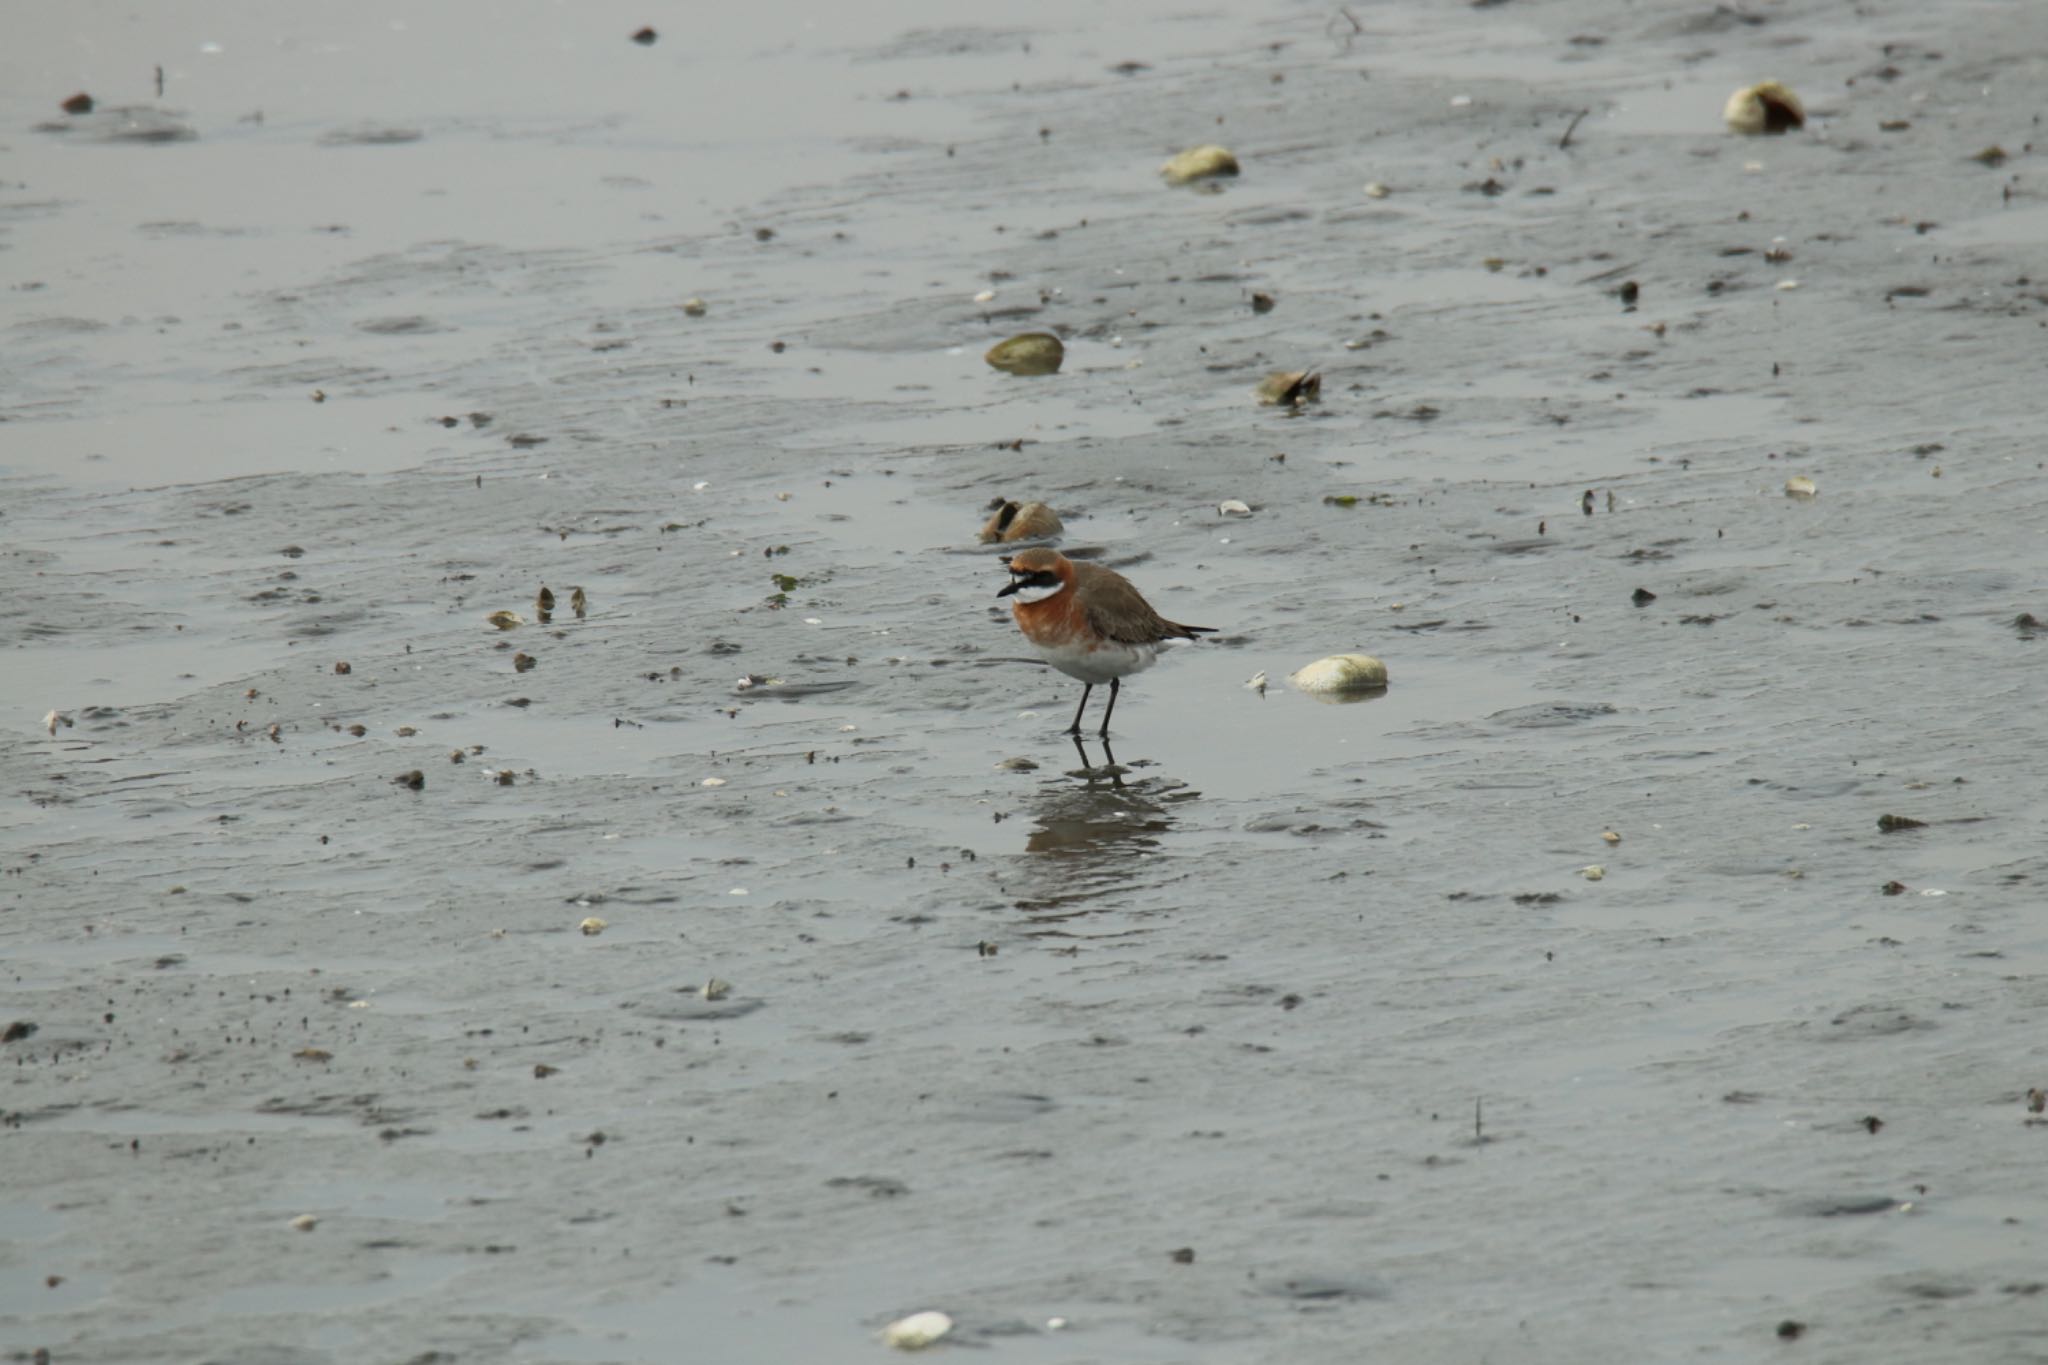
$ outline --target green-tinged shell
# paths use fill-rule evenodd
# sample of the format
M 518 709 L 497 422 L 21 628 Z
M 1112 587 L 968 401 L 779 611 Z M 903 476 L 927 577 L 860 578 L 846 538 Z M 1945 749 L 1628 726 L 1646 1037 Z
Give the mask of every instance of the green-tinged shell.
M 1253 390 L 1261 405 L 1296 407 L 1320 400 L 1321 374 L 1315 371 L 1277 371 L 1267 375 Z
M 1239 162 L 1229 150 L 1218 145 L 1208 144 L 1183 151 L 1162 164 L 1159 172 L 1170 185 L 1178 186 L 1220 176 L 1237 176 L 1240 172 Z
M 1353 699 L 1384 690 L 1388 684 L 1388 671 L 1383 662 L 1372 656 L 1361 654 L 1339 654 L 1320 659 L 1296 671 L 1289 680 L 1297 690 L 1310 695 L 1333 700 Z
M 1017 335 L 997 344 L 986 353 L 985 360 L 992 367 L 1012 374 L 1034 376 L 1056 373 L 1064 361 L 1064 345 L 1058 337 L 1049 333 L 1036 332 Z
M 1063 533 L 1063 524 L 1056 511 L 1042 502 L 1018 502 L 1007 499 L 998 507 L 979 533 L 979 542 L 984 543 L 1046 539 Z
M 1724 107 L 1723 118 L 1730 130 L 1743 135 L 1781 134 L 1804 126 L 1805 118 L 1803 104 L 1792 90 L 1774 79 L 1733 91 Z

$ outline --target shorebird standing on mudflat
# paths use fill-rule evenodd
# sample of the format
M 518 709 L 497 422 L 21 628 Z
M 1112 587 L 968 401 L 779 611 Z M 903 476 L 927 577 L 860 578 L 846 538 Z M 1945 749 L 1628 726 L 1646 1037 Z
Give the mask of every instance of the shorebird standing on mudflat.
M 1022 632 L 1050 665 L 1087 684 L 1068 734 L 1079 735 L 1081 718 L 1094 685 L 1107 682 L 1111 693 L 1099 733 L 1106 740 L 1122 677 L 1148 668 L 1156 659 L 1163 641 L 1194 638 L 1215 629 L 1183 625 L 1163 619 L 1124 577 L 1110 569 L 1087 562 L 1076 563 L 1049 549 L 1030 549 L 1006 560 L 1012 581 L 997 596 L 1017 596 L 1012 611 Z

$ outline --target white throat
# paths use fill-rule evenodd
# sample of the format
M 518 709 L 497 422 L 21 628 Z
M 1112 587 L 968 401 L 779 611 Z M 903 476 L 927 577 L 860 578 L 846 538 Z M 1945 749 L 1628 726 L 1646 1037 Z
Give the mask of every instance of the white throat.
M 1064 585 L 1056 584 L 1051 586 L 1030 586 L 1020 587 L 1012 596 L 1020 603 L 1036 603 L 1046 600 L 1061 591 Z

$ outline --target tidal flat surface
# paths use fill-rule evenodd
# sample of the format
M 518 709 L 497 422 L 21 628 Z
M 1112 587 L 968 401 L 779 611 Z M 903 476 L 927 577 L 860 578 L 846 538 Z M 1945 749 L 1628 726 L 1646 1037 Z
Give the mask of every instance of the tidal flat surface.
M 935 1308 L 957 1323 L 938 1351 L 1016 1362 L 2048 1361 L 2048 1132 L 2026 1092 L 2048 1084 L 2048 779 L 2040 705 L 2048 578 L 2040 393 L 2048 324 L 2048 214 L 2038 155 L 2048 10 L 2018 3 L 1492 4 L 961 9 L 917 1 L 828 16 L 777 3 L 723 16 L 455 4 L 404 18 L 229 3 L 39 12 L 0 54 L 0 1027 L 0 1347 L 62 1364 L 881 1360 L 888 1320 Z M 1044 499 L 1066 518 L 1064 549 L 1120 568 L 1171 618 L 1217 628 L 1126 687 L 1108 750 L 1062 735 L 1080 687 L 1027 660 L 975 531 L 996 496 Z M 1718 121 L 1728 91 L 1769 76 L 1805 96 L 1804 132 L 1739 139 Z M 1288 673 L 1344 650 L 1387 661 L 1384 696 L 1331 706 L 1287 688 Z M 1244 167 L 1218 190 L 1164 188 L 1159 162 L 1214 141 Z M 1022 330 L 1064 338 L 1060 374 L 1001 375 L 981 354 Z M 1251 398 L 1268 370 L 1319 369 L 1322 401 L 1293 412 Z

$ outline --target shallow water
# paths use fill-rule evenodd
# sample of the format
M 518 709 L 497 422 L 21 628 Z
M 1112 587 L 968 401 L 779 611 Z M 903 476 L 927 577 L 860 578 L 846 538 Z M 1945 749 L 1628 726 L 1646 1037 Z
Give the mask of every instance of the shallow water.
M 104 1361 L 840 1359 L 899 1314 L 943 1308 L 961 1344 L 1025 1361 L 1462 1360 L 2030 1360 L 2047 1304 L 2037 1158 L 2044 788 L 2035 702 L 2045 566 L 2032 378 L 2048 313 L 2026 143 L 2048 27 L 2030 11 L 1964 6 L 1630 12 L 1548 3 L 1277 12 L 1043 9 L 993 27 L 904 4 L 890 22 L 755 10 L 630 44 L 638 13 L 307 19 L 222 3 L 191 19 L 67 9 L 0 58 L 12 170 L 0 207 L 9 382 L 0 385 L 5 1017 L 37 1026 L 11 1053 L 0 1314 L 15 1349 Z M 1126 571 L 1167 616 L 1219 628 L 1125 688 L 1110 747 L 1063 737 L 1076 686 L 1025 660 L 978 527 L 994 495 L 1043 497 L 1067 519 L 1065 547 Z M 194 141 L 149 144 L 33 131 L 74 88 L 133 104 L 158 61 Z M 1747 143 L 1718 128 L 1727 89 L 1768 73 L 1811 93 L 1807 133 Z M 1385 697 L 1328 707 L 1284 685 L 1302 663 L 1355 649 L 1389 662 Z M 1213 138 L 1247 167 L 1222 193 L 1166 192 L 1152 172 L 1171 151 Z M 980 362 L 994 340 L 1042 328 L 1068 338 L 1061 375 L 1018 380 Z M 1268 369 L 1320 367 L 1323 403 L 1293 415 L 1251 401 Z

